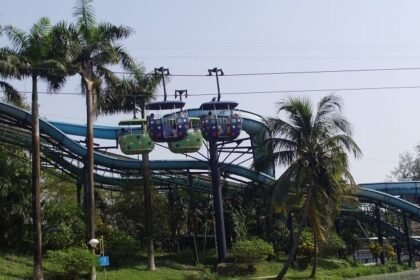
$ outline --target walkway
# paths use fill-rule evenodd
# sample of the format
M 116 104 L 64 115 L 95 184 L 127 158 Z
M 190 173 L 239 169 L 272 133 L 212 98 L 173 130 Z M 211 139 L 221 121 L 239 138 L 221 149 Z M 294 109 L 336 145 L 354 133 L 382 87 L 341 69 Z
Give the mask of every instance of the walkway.
M 419 280 L 420 278 L 420 270 L 416 268 L 416 270 L 405 271 L 403 272 L 393 273 L 374 275 L 356 278 L 353 279 L 357 280 L 396 280 L 394 279 L 403 280 Z

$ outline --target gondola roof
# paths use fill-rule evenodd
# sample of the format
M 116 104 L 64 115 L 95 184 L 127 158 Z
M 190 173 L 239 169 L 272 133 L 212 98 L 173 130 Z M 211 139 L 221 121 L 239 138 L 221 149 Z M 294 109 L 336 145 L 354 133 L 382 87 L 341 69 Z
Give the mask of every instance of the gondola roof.
M 146 105 L 146 109 L 149 110 L 162 110 L 177 109 L 181 109 L 185 106 L 185 102 L 174 100 L 176 101 L 167 101 L 153 102 Z
M 143 125 L 148 122 L 144 119 L 139 119 L 135 118 L 137 119 L 124 120 L 120 121 L 118 125 L 123 126 L 132 126 L 136 125 L 138 126 Z
M 212 102 L 208 102 L 201 104 L 200 109 L 203 110 L 220 110 L 233 109 L 237 107 L 238 105 L 238 103 L 233 101 L 214 101 Z

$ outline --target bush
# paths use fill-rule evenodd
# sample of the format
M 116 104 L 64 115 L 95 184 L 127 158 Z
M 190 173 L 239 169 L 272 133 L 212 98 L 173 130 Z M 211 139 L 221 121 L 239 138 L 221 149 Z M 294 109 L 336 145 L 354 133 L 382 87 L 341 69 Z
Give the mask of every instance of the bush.
M 397 256 L 396 255 L 394 248 L 391 244 L 386 244 L 384 250 L 385 248 L 386 257 L 387 255 L 388 259 L 393 259 Z
M 139 243 L 134 238 L 122 231 L 116 230 L 110 230 L 105 237 L 105 254 L 110 255 L 110 260 L 113 265 L 117 266 L 121 264 L 130 259 L 136 257 L 139 246 Z
M 333 231 L 329 231 L 326 236 L 325 241 L 321 246 L 321 255 L 325 257 L 329 257 L 333 256 L 338 257 L 340 252 L 341 250 L 341 252 L 346 249 L 346 245 L 342 238 L 335 232 Z
M 71 247 L 67 249 L 62 250 L 50 251 L 47 252 L 47 258 L 49 261 L 46 266 L 47 271 L 47 279 L 58 280 L 67 280 L 79 279 L 89 275 L 92 266 L 95 266 L 97 263 L 97 257 L 90 252 L 88 249 Z
M 83 211 L 79 207 L 62 204 L 55 204 L 51 203 L 44 206 L 43 211 L 43 241 L 44 245 L 47 250 L 55 250 L 68 248 L 74 246 L 80 246 L 81 243 L 85 242 L 85 234 L 86 230 Z
M 264 260 L 273 255 L 273 248 L 271 244 L 261 239 L 254 238 L 256 239 L 245 240 L 236 242 L 233 247 L 233 255 L 235 262 L 239 263 L 243 263 L 247 264 L 249 269 L 254 268 L 255 263 L 259 261 Z
M 380 243 L 375 242 L 371 242 L 368 246 L 368 247 L 370 250 L 374 258 L 379 258 L 381 253 L 382 253 L 383 248 L 378 244 Z
M 315 246 L 313 240 L 313 235 L 311 229 L 307 228 L 305 228 L 302 232 L 299 242 L 297 250 L 297 257 L 296 268 L 301 269 L 306 269 L 310 262 L 311 257 L 314 255 L 315 250 Z

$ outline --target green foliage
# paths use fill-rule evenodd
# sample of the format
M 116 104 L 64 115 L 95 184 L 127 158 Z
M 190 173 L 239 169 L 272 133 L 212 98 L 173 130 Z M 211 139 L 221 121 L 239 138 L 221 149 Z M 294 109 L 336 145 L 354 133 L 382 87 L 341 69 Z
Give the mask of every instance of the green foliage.
M 383 250 L 383 249 L 379 244 L 378 242 L 371 242 L 368 246 L 368 247 L 370 250 L 374 258 L 379 258 L 381 253 Z
M 278 114 L 284 114 L 286 118 L 273 117 L 265 120 L 269 130 L 266 143 L 268 152 L 255 166 L 259 168 L 275 165 L 281 165 L 287 168 L 275 183 L 273 187 L 272 198 L 273 209 L 279 212 L 286 212 L 299 205 L 303 205 L 300 225 L 310 216 L 311 226 L 314 230 L 314 234 L 318 240 L 322 240 L 326 230 L 330 227 L 342 203 L 354 189 L 356 185 L 349 170 L 348 159 L 348 154 L 352 154 L 356 158 L 361 155 L 361 151 L 352 138 L 350 124 L 342 114 L 342 103 L 340 98 L 334 95 L 329 95 L 322 98 L 314 111 L 311 102 L 308 98 L 301 98 L 291 97 L 279 103 Z M 293 246 L 288 261 L 277 277 L 282 278 L 287 271 L 294 257 L 296 246 Z M 310 245 L 306 248 L 310 251 Z
M 105 253 L 110 256 L 110 260 L 113 266 L 117 266 L 123 263 L 128 260 L 132 259 L 136 256 L 139 249 L 139 244 L 134 238 L 122 231 L 116 230 L 110 230 L 105 238 Z
M 394 248 L 391 244 L 386 244 L 384 247 L 384 249 L 385 253 L 388 258 L 389 259 L 393 259 L 397 256 L 396 255 Z
M 97 203 L 99 209 L 103 218 L 110 227 L 117 229 L 128 234 L 137 240 L 146 240 L 145 221 L 144 222 L 145 212 L 143 190 L 143 186 L 132 186 L 113 197 L 114 203 L 110 204 L 102 203 Z M 161 248 L 167 244 L 171 236 L 170 223 L 170 211 L 167 199 L 161 194 L 152 189 L 153 205 L 153 211 L 155 223 L 153 223 L 153 229 L 155 240 L 155 245 L 157 249 Z M 180 223 L 186 220 L 181 218 L 179 210 L 172 214 L 176 222 Z
M 44 231 L 43 240 L 45 249 L 53 250 L 66 248 L 79 245 L 85 243 L 85 234 L 86 230 L 83 211 L 76 206 L 72 206 L 64 204 L 57 204 L 53 202 L 44 206 L 43 209 L 43 233 Z
M 333 256 L 338 256 L 340 251 L 346 249 L 346 245 L 342 238 L 334 231 L 329 231 L 326 236 L 325 242 L 323 242 L 321 247 L 320 250 L 321 255 L 330 257 Z
M 266 259 L 274 254 L 273 248 L 271 244 L 261 239 L 255 238 L 254 239 L 238 241 L 235 243 L 232 249 L 235 262 L 239 263 L 243 263 L 247 264 L 250 268 L 254 266 L 256 262 L 261 261 Z
M 32 243 L 31 228 L 31 170 L 26 161 L 29 160 L 26 154 L 21 150 L 13 148 L 7 148 L 5 144 L 0 151 L 0 247 L 5 248 L 11 248 L 21 252 L 30 248 Z
M 359 226 L 355 226 L 356 222 L 352 219 L 343 219 L 339 221 L 340 235 L 340 236 L 343 240 L 345 242 L 346 248 L 344 251 L 344 256 L 354 255 L 353 254 L 354 252 L 361 247 L 360 239 L 360 236 L 363 236 L 363 232 L 362 232 L 360 227 Z
M 229 237 L 230 235 L 232 240 L 242 240 L 246 239 L 248 235 L 247 226 L 248 212 L 242 206 L 243 198 L 238 198 L 232 199 L 225 199 L 224 204 L 225 218 L 226 232 Z
M 173 263 L 179 262 L 179 255 L 171 256 L 171 263 L 169 266 L 158 257 L 159 267 L 156 271 L 148 271 L 145 264 L 126 265 L 120 268 L 107 270 L 107 279 L 112 279 L 135 280 L 141 279 L 156 280 L 168 279 L 175 280 L 204 280 L 227 279 L 227 278 L 218 276 L 216 273 L 212 273 L 212 265 L 203 265 L 196 267 L 189 266 L 188 268 L 177 267 L 173 267 Z M 319 264 L 320 268 L 316 279 L 341 280 L 344 278 L 350 278 L 396 271 L 397 272 L 409 269 L 408 265 L 401 265 L 390 263 L 382 266 L 374 266 L 352 265 L 343 260 L 328 259 L 320 259 Z M 18 256 L 11 254 L 0 253 L 0 279 L 20 280 L 23 279 L 33 279 L 33 261 L 31 256 Z M 246 275 L 235 279 L 241 279 L 259 277 L 270 275 L 275 275 L 283 265 L 283 262 L 263 262 L 256 263 L 254 271 L 248 271 Z M 308 270 L 302 271 L 290 270 L 287 275 L 288 279 L 306 279 L 310 271 Z M 47 258 L 43 260 L 47 269 L 51 267 L 53 260 Z M 97 271 L 97 279 L 104 279 L 105 275 L 99 268 Z M 43 278 L 48 280 L 47 275 Z
M 407 152 L 399 155 L 399 160 L 398 165 L 391 173 L 390 177 L 400 181 L 413 180 L 420 180 L 420 145 L 414 146 L 415 153 L 413 154 Z
M 83 248 L 79 248 L 73 247 L 66 249 L 62 250 L 50 251 L 47 252 L 48 263 L 47 267 L 48 273 L 50 279 L 58 279 L 62 280 L 69 279 L 77 279 L 81 276 L 85 276 L 89 274 L 91 267 L 97 264 L 97 257 L 90 251 Z
M 313 240 L 313 234 L 311 229 L 309 228 L 304 228 L 301 235 L 298 246 L 297 251 L 297 268 L 302 269 L 306 269 L 309 264 L 311 259 L 315 252 L 315 246 Z
M 290 239 L 290 233 L 288 229 L 286 228 L 285 223 L 286 223 L 285 219 L 279 220 L 281 219 L 275 219 L 273 222 L 273 228 L 270 233 L 270 240 L 273 244 L 273 246 L 276 256 L 278 256 L 282 252 L 287 252 L 290 248 L 291 244 Z
M 309 258 L 314 254 L 315 246 L 313 242 L 313 235 L 312 231 L 308 228 L 305 228 L 302 232 L 301 237 L 299 241 L 298 250 L 297 252 L 298 256 Z

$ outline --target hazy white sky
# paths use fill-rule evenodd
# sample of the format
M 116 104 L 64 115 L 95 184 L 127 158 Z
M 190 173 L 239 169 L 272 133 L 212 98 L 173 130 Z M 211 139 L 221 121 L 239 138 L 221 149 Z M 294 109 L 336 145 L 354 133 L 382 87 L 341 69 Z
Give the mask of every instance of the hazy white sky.
M 135 34 L 125 42 L 126 49 L 149 70 L 161 66 L 168 67 L 173 74 L 205 74 L 208 68 L 219 67 L 226 73 L 244 73 L 409 67 L 420 67 L 420 1 L 357 0 L 347 1 L 280 1 L 276 0 L 268 1 L 223 0 L 203 1 L 193 0 L 163 1 L 95 0 L 94 4 L 96 16 L 99 22 L 128 25 L 135 30 Z M 411 151 L 413 146 L 420 143 L 420 89 L 402 89 L 394 90 L 334 91 L 344 99 L 344 113 L 354 126 L 354 137 L 364 152 L 362 160 L 352 161 L 351 169 L 358 183 L 383 181 L 398 162 L 398 155 L 405 151 Z M 234 92 L 276 90 L 291 90 L 401 86 L 420 86 L 420 70 L 412 71 L 394 71 L 264 76 L 221 77 L 221 89 L 225 92 Z M 0 10 L 0 24 L 11 24 L 26 30 L 41 16 L 48 16 L 54 24 L 60 20 L 71 21 L 74 1 L 41 0 L 35 1 L 13 0 L 2 3 Z M 51 119 L 85 124 L 85 106 L 83 97 L 71 95 L 40 95 L 41 115 Z M 266 116 L 275 114 L 275 102 L 291 95 L 308 96 L 315 102 L 330 92 L 280 93 L 221 96 L 225 100 L 237 100 L 241 108 Z M 193 97 L 194 93 L 215 93 L 216 87 L 214 79 L 205 77 L 174 77 L 168 85 L 168 91 L 187 88 L 192 96 L 187 99 L 187 106 L 192 109 L 205 101 L 210 101 L 210 97 Z M 72 79 L 62 92 L 78 92 L 80 88 L 77 79 Z M 98 123 L 115 125 L 122 116 L 99 118 Z M 19 83 L 19 89 L 30 91 L 31 81 Z M 151 159 L 163 156 L 152 152 Z

